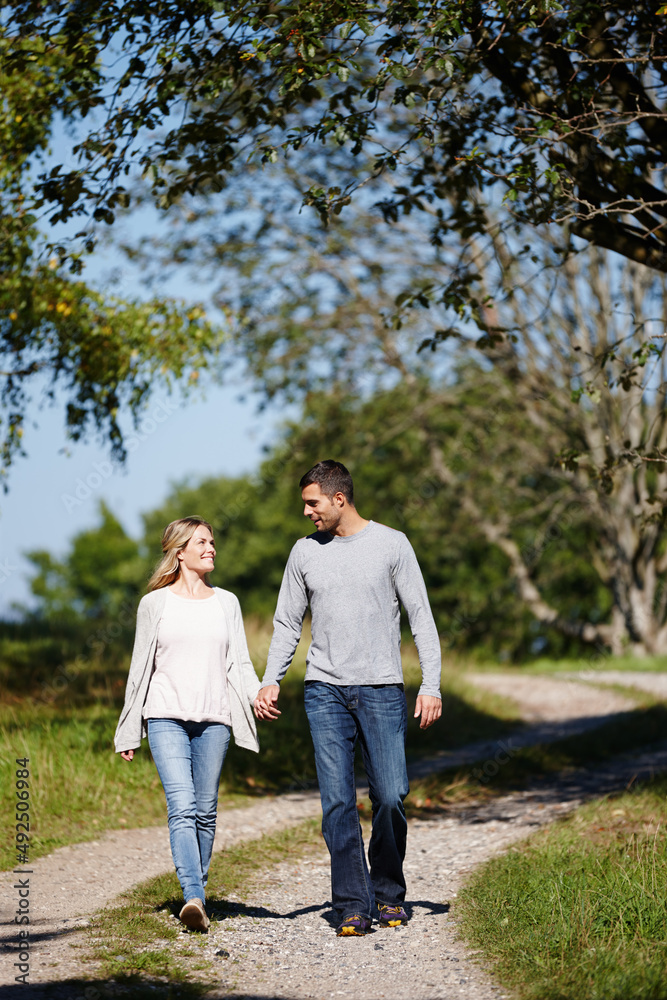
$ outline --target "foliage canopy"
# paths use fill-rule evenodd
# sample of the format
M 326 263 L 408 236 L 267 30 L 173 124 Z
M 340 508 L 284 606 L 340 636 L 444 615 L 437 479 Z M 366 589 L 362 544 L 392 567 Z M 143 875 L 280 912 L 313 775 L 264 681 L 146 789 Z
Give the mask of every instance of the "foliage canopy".
M 157 203 L 165 207 L 183 195 L 219 189 L 248 157 L 272 162 L 283 156 L 341 151 L 330 167 L 330 184 L 312 186 L 303 196 L 325 219 L 342 208 L 367 183 L 380 180 L 381 205 L 388 221 L 418 208 L 433 213 L 433 240 L 477 231 L 487 200 L 505 198 L 517 220 L 538 224 L 556 219 L 582 238 L 665 272 L 667 268 L 667 200 L 664 187 L 667 20 L 654 3 L 594 2 L 439 0 L 427 3 L 411 0 L 374 5 L 355 0 L 295 2 L 129 2 L 33 2 L 4 4 L 6 73 L 22 77 L 48 50 L 64 61 L 62 84 L 49 95 L 49 104 L 65 117 L 83 119 L 76 167 L 57 167 L 39 177 L 35 191 L 57 221 L 80 215 L 111 223 L 117 207 L 129 203 L 128 177 L 134 162 L 149 176 Z M 456 192 L 451 211 L 442 201 Z
M 119 418 L 122 407 L 137 420 L 151 390 L 159 384 L 170 386 L 176 380 L 196 380 L 199 369 L 211 365 L 221 340 L 220 330 L 208 321 L 202 308 L 166 299 L 139 300 L 102 293 L 86 283 L 80 275 L 86 240 L 79 251 L 67 251 L 58 244 L 48 249 L 39 228 L 40 203 L 31 196 L 31 180 L 49 160 L 49 146 L 57 118 L 69 119 L 87 112 L 86 81 L 99 80 L 92 56 L 82 65 L 80 49 L 48 44 L 48 39 L 12 37 L 0 30 L 0 323 L 0 473 L 3 477 L 21 445 L 25 412 L 31 397 L 40 392 L 53 400 L 61 387 L 66 399 L 66 429 L 74 441 L 92 427 L 109 440 L 116 458 L 124 458 L 123 435 Z M 13 58 L 21 59 L 21 72 L 16 70 Z

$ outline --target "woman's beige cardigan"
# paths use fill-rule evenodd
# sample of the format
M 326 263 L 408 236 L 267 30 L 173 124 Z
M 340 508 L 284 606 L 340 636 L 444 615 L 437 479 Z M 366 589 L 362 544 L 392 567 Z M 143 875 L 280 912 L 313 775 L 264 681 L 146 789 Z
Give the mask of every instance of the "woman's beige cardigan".
M 142 714 L 154 665 L 158 626 L 166 600 L 166 587 L 144 595 L 138 607 L 135 640 L 126 689 L 125 700 L 114 739 L 116 752 L 138 748 L 147 732 Z M 260 684 L 249 656 L 239 601 L 231 592 L 215 587 L 215 593 L 222 607 L 229 629 L 229 643 L 227 661 L 227 679 L 234 739 L 237 745 L 258 752 L 259 744 L 252 706 L 259 689 Z

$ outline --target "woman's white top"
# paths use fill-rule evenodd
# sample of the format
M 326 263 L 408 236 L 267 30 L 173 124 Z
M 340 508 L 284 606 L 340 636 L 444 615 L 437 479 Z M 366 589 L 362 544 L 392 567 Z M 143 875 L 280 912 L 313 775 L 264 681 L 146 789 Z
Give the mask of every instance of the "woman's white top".
M 184 598 L 167 589 L 165 605 L 158 626 L 154 668 L 142 714 L 144 718 L 168 718 L 199 722 L 213 722 L 231 725 L 230 699 L 228 694 L 226 665 L 229 642 L 229 631 L 220 602 L 213 592 L 210 598 L 199 600 Z
M 166 605 L 168 588 L 161 588 L 144 595 L 138 606 L 135 639 L 123 706 L 114 738 L 115 752 L 139 748 L 143 738 L 147 735 L 143 710 L 154 668 L 159 625 Z M 229 631 L 229 646 L 226 665 L 227 691 L 230 699 L 233 737 L 237 745 L 253 752 L 259 752 L 256 722 L 252 705 L 261 686 L 249 655 L 243 624 L 241 608 L 237 597 L 229 591 L 215 587 L 214 593 L 222 609 Z

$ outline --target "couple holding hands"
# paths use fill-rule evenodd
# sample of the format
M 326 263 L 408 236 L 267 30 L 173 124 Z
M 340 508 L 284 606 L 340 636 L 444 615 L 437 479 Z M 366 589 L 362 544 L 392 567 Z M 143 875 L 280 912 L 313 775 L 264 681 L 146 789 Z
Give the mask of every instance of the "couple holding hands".
M 205 888 L 215 832 L 219 779 L 231 732 L 238 746 L 259 751 L 255 718 L 271 722 L 279 717 L 279 685 L 294 656 L 308 605 L 312 616 L 312 640 L 307 656 L 304 699 L 313 743 L 323 813 L 322 830 L 331 858 L 332 899 L 339 936 L 367 934 L 375 917 L 383 927 L 406 923 L 404 866 L 407 826 L 403 801 L 408 792 L 405 752 L 407 717 L 400 652 L 400 607 L 405 609 L 420 658 L 422 681 L 414 712 L 424 730 L 441 717 L 440 643 L 416 556 L 405 534 L 361 517 L 355 507 L 351 474 L 341 463 L 326 459 L 309 470 L 300 481 L 305 516 L 312 520 L 316 532 L 296 542 L 289 556 L 279 594 L 265 675 L 260 686 L 249 656 L 239 601 L 232 593 L 210 585 L 206 577 L 214 567 L 215 547 L 211 526 L 199 517 L 185 517 L 169 524 L 162 537 L 163 556 L 138 607 L 135 641 L 123 708 L 115 735 L 115 749 L 128 763 L 146 734 L 166 797 L 172 855 L 185 900 L 179 919 L 190 928 L 206 932 Z M 354 757 L 357 740 L 361 747 L 372 807 L 372 828 L 367 862 L 356 803 Z

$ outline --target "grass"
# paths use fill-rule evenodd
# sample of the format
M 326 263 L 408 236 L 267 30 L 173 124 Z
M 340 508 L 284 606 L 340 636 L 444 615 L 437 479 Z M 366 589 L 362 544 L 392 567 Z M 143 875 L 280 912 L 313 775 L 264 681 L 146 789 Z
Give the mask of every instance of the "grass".
M 114 707 L 102 704 L 77 707 L 52 705 L 35 707 L 20 703 L 2 710 L 0 717 L 0 763 L 3 776 L 3 813 L 13 815 L 16 758 L 28 757 L 30 774 L 30 858 L 38 857 L 61 845 L 94 838 L 107 829 L 161 822 L 166 814 L 155 770 L 146 755 L 122 769 L 108 746 L 118 716 Z M 13 826 L 5 824 L 0 865 L 4 868 L 14 865 L 16 853 L 12 850 Z
M 52 697 L 43 700 L 44 681 L 41 673 L 33 697 L 15 697 L 0 709 L 0 800 L 5 815 L 14 815 L 16 758 L 30 757 L 31 858 L 39 857 L 59 846 L 95 838 L 104 830 L 166 823 L 165 799 L 145 742 L 130 766 L 122 762 L 112 751 L 112 739 L 123 697 L 128 658 L 119 655 L 102 660 L 91 659 L 74 670 L 60 670 Z M 221 800 L 228 809 L 262 795 L 315 786 L 315 770 L 308 725 L 303 706 L 303 681 L 308 637 L 306 633 L 280 691 L 281 715 L 277 723 L 260 725 L 261 754 L 257 755 L 230 746 L 221 781 Z M 412 716 L 421 676 L 414 646 L 406 642 L 402 651 L 409 712 L 407 754 L 409 760 L 480 739 L 500 739 L 520 724 L 510 702 L 466 683 L 463 663 L 445 670 L 443 677 L 443 720 L 423 733 Z M 520 751 L 487 786 L 497 790 L 538 775 L 548 773 L 648 742 L 666 720 L 658 708 L 653 714 L 632 713 L 627 721 L 563 744 Z M 415 784 L 408 805 L 412 811 L 439 807 L 453 798 L 480 793 L 480 785 L 466 772 L 450 772 Z M 250 649 L 259 674 L 263 671 L 271 632 L 267 625 L 254 621 L 247 624 Z M 14 824 L 6 824 L 0 839 L 0 868 L 11 868 L 17 859 L 13 848 Z
M 507 667 L 511 669 L 520 669 L 522 674 L 527 673 L 546 674 L 563 672 L 574 673 L 583 672 L 584 674 L 605 671 L 667 672 L 667 656 L 638 657 L 629 655 L 625 656 L 613 657 L 609 654 L 593 651 L 590 656 L 567 660 L 539 659 L 531 662 L 520 668 Z
M 514 989 L 522 1000 L 662 1000 L 667 994 L 667 779 L 662 778 L 619 795 L 583 807 L 566 820 L 560 821 L 530 838 L 527 842 L 479 868 L 459 896 L 456 909 L 465 937 L 482 953 L 506 988 Z
M 133 888 L 96 915 L 88 930 L 90 958 L 101 964 L 95 978 L 107 981 L 111 980 L 130 989 L 129 996 L 154 996 L 156 980 L 173 996 L 198 997 L 219 984 L 219 979 L 201 950 L 207 943 L 207 936 L 185 933 L 173 917 L 182 907 L 182 897 L 176 875 L 169 873 L 149 880 Z M 207 906 L 214 930 L 216 920 L 232 917 L 244 907 L 236 901 L 230 903 L 229 896 L 243 896 L 251 879 L 258 871 L 270 868 L 287 858 L 301 857 L 323 845 L 318 823 L 313 820 L 252 842 L 250 850 L 246 844 L 215 853 L 212 860 L 207 889 Z
M 166 823 L 165 798 L 145 741 L 132 764 L 125 764 L 112 750 L 112 739 L 122 702 L 127 664 L 121 658 L 117 663 L 94 662 L 74 676 L 51 701 L 18 696 L 0 708 L 0 801 L 4 816 L 14 816 L 16 758 L 29 757 L 30 778 L 30 858 L 37 858 L 63 845 L 97 838 L 104 830 Z M 246 803 L 260 795 L 315 786 L 315 771 L 308 725 L 303 706 L 303 682 L 307 636 L 281 689 L 279 722 L 260 725 L 261 754 L 257 755 L 230 745 L 221 780 L 221 801 L 227 808 Z M 444 720 L 423 734 L 411 716 L 420 679 L 415 649 L 406 643 L 405 656 L 406 688 L 410 710 L 408 756 L 416 756 L 446 747 L 454 747 L 484 736 L 502 735 L 516 724 L 508 702 L 466 685 L 459 672 L 450 672 L 444 677 Z M 261 674 L 270 635 L 269 629 L 252 624 L 248 631 L 253 660 Z M 0 841 L 0 870 L 15 866 L 14 822 L 5 824 Z

